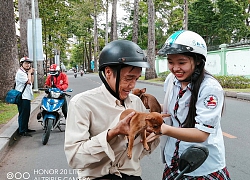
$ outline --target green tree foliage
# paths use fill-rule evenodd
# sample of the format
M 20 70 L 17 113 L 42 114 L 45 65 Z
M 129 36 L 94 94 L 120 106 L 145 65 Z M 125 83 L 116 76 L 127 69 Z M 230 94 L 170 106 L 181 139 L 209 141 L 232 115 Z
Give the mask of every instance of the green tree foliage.
M 241 6 L 240 5 L 237 1 L 233 0 L 219 0 L 217 1 L 218 13 L 218 39 L 220 39 L 219 43 L 234 43 L 240 40 L 239 37 L 245 36 L 242 34 L 245 30 L 246 25 L 244 23 L 245 17 L 243 13 L 243 8 L 246 8 Z
M 76 67 L 77 64 L 82 64 L 82 61 L 81 61 L 84 55 L 84 44 L 83 42 L 75 46 L 74 47 L 71 52 L 71 62 L 70 60 L 71 67 Z
M 246 24 L 246 20 L 248 19 L 249 15 L 246 11 L 248 4 L 247 0 L 238 1 L 232 0 L 218 0 L 213 3 L 211 0 L 197 0 L 190 4 L 189 9 L 189 30 L 192 30 L 202 35 L 206 42 L 208 46 L 219 45 L 224 43 L 229 44 L 238 42 L 243 40 L 249 37 L 249 28 Z
M 213 45 L 213 38 L 217 36 L 217 30 L 216 32 L 218 22 L 217 19 L 218 19 L 214 11 L 215 8 L 211 0 L 197 0 L 189 5 L 189 11 L 188 24 L 189 30 L 191 30 L 200 34 L 205 40 L 208 46 L 211 45 Z
M 75 35 L 77 37 L 78 43 L 80 43 L 82 48 L 82 52 L 86 51 L 85 52 L 81 57 L 80 55 L 80 65 L 85 64 L 86 64 L 88 70 L 90 67 L 90 62 L 92 59 L 94 49 L 93 45 L 94 37 L 94 16 L 97 15 L 97 16 L 104 11 L 103 5 L 101 0 L 96 0 L 96 7 L 93 2 L 94 1 L 89 0 L 81 1 L 78 0 L 71 3 L 71 5 L 73 13 L 68 22 L 68 24 L 70 28 L 70 33 Z M 99 43 L 97 49 L 102 49 L 103 45 L 104 47 L 105 31 L 103 30 L 99 30 L 98 28 L 98 41 Z M 78 62 L 79 60 L 74 57 L 76 56 L 71 56 L 71 61 L 74 61 L 73 64 Z M 88 48 L 87 46 L 88 43 Z
M 40 1 L 39 2 L 39 12 L 41 19 L 42 17 L 43 35 L 44 49 L 46 56 L 46 62 L 49 64 L 53 63 L 52 59 L 54 58 L 55 54 L 56 53 L 60 53 L 60 59 L 66 64 L 67 61 L 66 50 L 68 46 L 67 42 L 69 37 L 70 32 L 70 28 L 69 24 L 71 15 L 72 16 L 73 12 L 71 4 L 69 2 L 71 1 L 53 0 L 42 0 Z
M 39 2 L 40 16 L 43 22 L 43 28 L 45 49 L 51 55 L 48 57 L 53 57 L 52 50 L 56 44 L 60 48 L 62 57 L 66 57 L 66 50 L 70 52 L 66 40 L 74 35 L 77 37 L 77 49 L 79 44 L 82 49 L 73 53 L 83 53 L 78 56 L 72 56 L 71 60 L 77 63 L 79 58 L 81 58 L 80 62 L 90 61 L 93 54 L 94 47 L 93 46 L 94 36 L 93 32 L 94 28 L 94 23 L 93 18 L 95 14 L 105 20 L 105 6 L 106 1 L 96 0 L 97 4 L 94 8 L 93 0 L 41 0 Z M 208 46 L 219 45 L 223 43 L 232 43 L 242 41 L 249 38 L 249 32 L 248 21 L 249 13 L 248 0 L 219 0 L 215 1 L 209 0 L 189 0 L 188 28 L 202 35 L 206 41 Z M 154 0 L 155 10 L 155 45 L 156 50 L 160 49 L 168 36 L 174 32 L 183 28 L 183 20 L 184 16 L 183 11 L 183 0 Z M 148 25 L 147 0 L 139 0 L 139 6 L 138 29 L 138 45 L 144 49 L 147 49 L 148 33 Z M 122 7 L 130 15 L 122 17 L 124 21 L 118 22 L 118 38 L 132 40 L 132 31 L 133 15 L 134 11 L 133 2 L 125 0 L 118 2 L 122 3 Z M 105 24 L 98 23 L 98 52 L 104 47 L 105 34 Z M 109 9 L 112 9 L 110 0 Z M 111 19 L 108 22 L 110 28 Z M 118 16 L 120 15 L 118 10 Z

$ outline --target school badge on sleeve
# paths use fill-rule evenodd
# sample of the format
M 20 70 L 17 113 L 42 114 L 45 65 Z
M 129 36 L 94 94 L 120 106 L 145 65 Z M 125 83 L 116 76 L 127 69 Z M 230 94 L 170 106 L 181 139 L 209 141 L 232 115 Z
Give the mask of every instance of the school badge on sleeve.
M 218 99 L 217 96 L 213 95 L 209 95 L 204 99 L 204 103 L 205 107 L 207 107 L 209 109 L 215 109 L 216 108 L 218 103 Z

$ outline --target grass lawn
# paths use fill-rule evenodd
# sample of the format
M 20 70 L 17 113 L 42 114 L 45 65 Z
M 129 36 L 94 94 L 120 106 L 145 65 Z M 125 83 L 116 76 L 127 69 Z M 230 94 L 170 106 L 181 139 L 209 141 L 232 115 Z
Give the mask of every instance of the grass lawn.
M 0 102 L 0 124 L 4 124 L 8 122 L 10 120 L 18 113 L 17 106 L 18 105 L 12 104 L 8 104 L 1 101 Z
M 15 116 L 18 112 L 17 105 L 15 104 L 8 104 L 2 101 L 0 101 L 0 125 L 3 124 L 5 124 Z M 39 94 L 40 93 L 34 93 L 34 98 L 36 98 Z

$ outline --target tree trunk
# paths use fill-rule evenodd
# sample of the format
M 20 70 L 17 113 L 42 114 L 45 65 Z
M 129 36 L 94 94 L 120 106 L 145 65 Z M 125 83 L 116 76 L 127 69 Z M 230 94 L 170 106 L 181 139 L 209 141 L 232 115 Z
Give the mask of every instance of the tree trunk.
M 113 0 L 112 6 L 112 10 L 111 23 L 111 28 L 110 39 L 111 41 L 116 40 L 118 39 L 117 30 L 117 0 Z
M 108 26 L 109 28 L 108 23 L 108 12 L 109 4 L 109 0 L 106 0 L 106 18 L 105 31 L 105 46 L 108 42 Z
M 134 0 L 134 9 L 133 24 L 133 32 L 132 41 L 137 44 L 138 42 L 138 26 L 139 28 L 138 24 L 139 10 L 139 0 Z
M 153 0 L 149 0 L 147 1 L 148 3 L 148 48 L 147 55 L 148 61 L 150 65 L 150 68 L 147 68 L 145 74 L 145 78 L 146 80 L 151 79 L 153 79 L 157 77 L 155 70 L 155 15 L 154 4 Z
M 17 42 L 15 26 L 14 13 L 14 6 L 13 1 L 9 0 L 0 0 L 0 32 L 0 54 L 1 60 L 0 69 L 1 73 L 0 84 L 1 88 L 0 95 L 0 99 L 3 101 L 8 90 L 10 90 L 13 86 L 15 82 L 15 75 L 17 70 L 19 66 L 17 55 Z
M 19 14 L 20 28 L 20 50 L 19 59 L 24 56 L 28 56 L 28 51 L 27 32 L 27 25 L 28 19 L 32 19 L 32 5 L 31 0 L 19 0 L 18 3 Z M 44 85 L 44 74 L 43 61 L 37 61 L 37 73 L 38 87 L 43 87 Z M 34 0 L 35 8 L 35 17 L 37 18 L 39 17 L 38 0 Z
M 183 22 L 184 26 L 183 29 L 186 30 L 188 30 L 188 1 L 186 0 L 184 0 L 184 24 Z
M 96 9 L 97 5 L 96 0 L 94 2 L 95 13 L 94 11 L 94 45 L 93 43 L 94 47 L 94 66 L 95 64 L 94 72 L 98 72 L 97 63 L 97 57 L 98 51 L 97 53 L 98 45 L 98 35 L 97 20 L 97 11 Z

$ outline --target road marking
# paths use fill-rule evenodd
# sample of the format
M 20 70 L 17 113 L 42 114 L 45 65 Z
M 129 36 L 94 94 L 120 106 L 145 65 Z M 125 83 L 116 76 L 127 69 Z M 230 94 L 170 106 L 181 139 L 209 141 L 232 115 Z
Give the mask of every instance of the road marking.
M 225 137 L 232 138 L 237 138 L 237 137 L 224 132 L 222 132 Z

